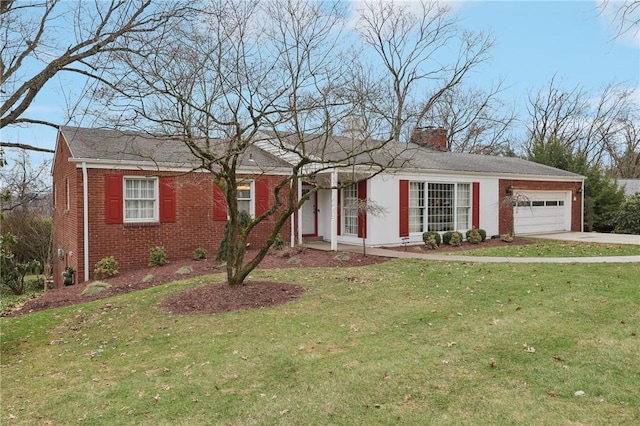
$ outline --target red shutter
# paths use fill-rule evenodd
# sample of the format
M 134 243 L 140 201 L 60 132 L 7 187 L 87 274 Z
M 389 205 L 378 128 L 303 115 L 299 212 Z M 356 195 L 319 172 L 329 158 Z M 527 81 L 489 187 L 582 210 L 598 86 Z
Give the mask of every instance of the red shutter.
M 473 182 L 472 187 L 472 228 L 478 229 L 480 226 L 480 186 L 479 182 Z
M 171 177 L 162 177 L 159 181 L 159 197 L 160 203 L 159 208 L 160 218 L 160 222 L 165 223 L 171 223 L 176 222 L 177 218 L 176 213 L 176 201 L 175 178 Z
M 123 223 L 123 179 L 122 175 L 116 174 L 107 174 L 105 177 L 105 223 L 110 224 L 116 224 Z
M 269 206 L 269 190 L 268 179 L 264 177 L 260 177 L 255 182 L 256 198 L 255 213 L 255 217 L 259 216 L 268 210 Z
M 367 238 L 367 214 L 366 210 L 360 211 L 359 208 L 358 215 L 358 237 L 363 238 Z M 363 206 L 367 199 L 367 180 L 365 180 L 358 182 L 358 188 L 357 186 L 358 196 L 358 203 L 359 207 Z
M 404 237 L 409 236 L 409 180 L 400 180 L 399 183 L 399 236 Z
M 338 191 L 337 211 L 337 235 L 341 235 L 341 194 L 342 190 L 338 185 L 337 193 Z
M 227 221 L 227 206 L 225 197 L 221 189 L 215 184 L 213 186 L 213 220 L 218 221 Z

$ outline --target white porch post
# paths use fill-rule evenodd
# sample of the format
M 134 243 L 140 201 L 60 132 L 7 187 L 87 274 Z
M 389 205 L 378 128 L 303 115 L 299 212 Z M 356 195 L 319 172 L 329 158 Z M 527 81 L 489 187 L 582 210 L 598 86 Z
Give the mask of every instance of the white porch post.
M 298 245 L 302 245 L 303 241 L 302 234 L 302 208 L 301 206 L 298 210 L 297 221 L 297 229 Z M 302 197 L 302 181 L 299 180 L 297 190 L 298 194 L 297 192 L 298 202 Z
M 337 187 L 338 181 L 338 177 L 337 170 L 333 169 L 331 173 L 331 238 L 331 251 L 337 251 L 337 236 L 338 226 L 337 209 L 339 208 L 338 203 L 338 191 Z

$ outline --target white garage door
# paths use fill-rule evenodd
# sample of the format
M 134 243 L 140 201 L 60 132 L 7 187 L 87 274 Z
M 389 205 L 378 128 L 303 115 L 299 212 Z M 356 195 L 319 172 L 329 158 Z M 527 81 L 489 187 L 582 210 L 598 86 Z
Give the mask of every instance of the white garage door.
M 564 231 L 570 231 L 571 208 L 570 201 L 570 192 L 533 191 L 515 193 L 514 210 L 514 226 L 516 234 L 531 234 Z

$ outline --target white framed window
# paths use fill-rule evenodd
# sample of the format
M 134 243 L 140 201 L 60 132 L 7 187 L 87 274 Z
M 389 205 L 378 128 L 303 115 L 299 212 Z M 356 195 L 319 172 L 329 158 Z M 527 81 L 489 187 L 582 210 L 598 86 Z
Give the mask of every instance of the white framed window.
M 253 218 L 255 215 L 255 204 L 254 199 L 255 189 L 254 180 L 249 180 L 237 183 L 237 198 L 238 212 L 245 211 L 249 213 Z
M 471 197 L 470 184 L 466 183 L 464 184 L 456 184 L 456 230 L 464 230 L 469 229 L 471 204 Z
M 65 211 L 67 211 L 68 212 L 70 208 L 70 185 L 69 178 L 65 178 L 65 200 L 66 198 Z
M 342 234 L 347 235 L 358 235 L 358 188 L 356 184 L 352 184 L 343 188 L 342 191 Z
M 409 233 L 421 233 L 427 231 L 434 231 L 441 232 L 455 230 L 466 230 L 470 228 L 471 210 L 471 185 L 467 183 L 441 183 L 409 182 Z
M 152 177 L 124 177 L 124 222 L 145 222 L 158 221 L 158 178 Z
M 424 207 L 425 205 L 425 186 L 424 182 L 409 182 L 409 233 L 416 233 L 423 232 L 424 227 L 425 211 Z

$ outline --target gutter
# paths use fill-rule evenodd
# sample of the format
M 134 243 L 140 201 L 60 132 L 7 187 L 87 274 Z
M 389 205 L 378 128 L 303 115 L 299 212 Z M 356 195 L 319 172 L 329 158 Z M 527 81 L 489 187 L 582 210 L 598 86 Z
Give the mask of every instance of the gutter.
M 84 282 L 89 281 L 89 234 L 88 227 L 89 223 L 88 212 L 88 185 L 87 166 L 86 162 L 82 162 L 83 190 L 83 238 L 84 266 Z

